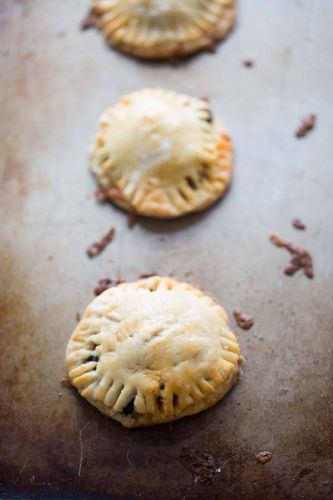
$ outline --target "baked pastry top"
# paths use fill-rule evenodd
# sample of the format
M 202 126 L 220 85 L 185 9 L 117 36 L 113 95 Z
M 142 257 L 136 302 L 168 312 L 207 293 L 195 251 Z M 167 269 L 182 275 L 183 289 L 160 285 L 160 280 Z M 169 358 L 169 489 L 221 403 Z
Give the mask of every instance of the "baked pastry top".
M 189 54 L 201 49 L 212 48 L 218 40 L 224 38 L 234 25 L 236 14 L 236 0 L 92 0 L 92 12 L 95 17 L 95 24 L 104 34 L 109 44 L 138 57 L 152 59 L 162 59 L 176 57 Z
M 108 192 L 110 199 L 123 208 L 142 215 L 165 218 L 175 217 L 206 208 L 222 195 L 230 183 L 232 170 L 232 152 L 231 139 L 220 121 L 214 118 L 206 100 L 192 97 L 161 89 L 144 89 L 125 96 L 114 106 L 110 108 L 101 116 L 99 131 L 91 148 L 91 166 L 100 183 Z
M 124 283 L 108 290 L 99 296 L 89 305 L 71 337 L 66 350 L 66 366 L 71 382 L 87 400 L 104 413 L 128 427 L 151 425 L 166 422 L 199 412 L 213 405 L 222 398 L 237 380 L 239 371 L 240 349 L 235 335 L 228 329 L 226 312 L 202 292 L 188 284 L 156 276 L 132 283 Z

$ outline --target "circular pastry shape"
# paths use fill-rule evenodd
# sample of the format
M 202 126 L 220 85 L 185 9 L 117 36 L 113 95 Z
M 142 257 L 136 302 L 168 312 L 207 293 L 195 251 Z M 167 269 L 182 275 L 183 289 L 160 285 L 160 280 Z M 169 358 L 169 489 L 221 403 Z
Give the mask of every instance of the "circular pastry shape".
M 162 59 L 173 58 L 187 55 L 202 49 L 213 49 L 217 42 L 225 37 L 234 25 L 236 17 L 236 0 L 93 0 L 92 13 L 95 19 L 95 24 L 103 33 L 109 44 L 137 57 L 149 59 Z
M 177 217 L 188 213 L 205 209 L 219 198 L 224 193 L 230 182 L 232 170 L 232 154 L 231 139 L 220 121 L 214 118 L 207 101 L 170 91 L 159 89 L 144 89 L 125 96 L 114 106 L 108 109 L 100 118 L 100 128 L 92 147 L 90 156 L 92 169 L 110 199 L 124 209 L 146 216 L 165 218 Z
M 240 349 L 234 334 L 229 330 L 225 311 L 199 290 L 186 283 L 181 283 L 172 279 L 155 276 L 132 283 L 125 283 L 104 292 L 89 305 L 69 341 L 66 353 L 66 366 L 71 382 L 88 401 L 104 413 L 128 427 L 151 425 L 170 421 L 199 412 L 213 405 L 226 394 L 239 377 Z

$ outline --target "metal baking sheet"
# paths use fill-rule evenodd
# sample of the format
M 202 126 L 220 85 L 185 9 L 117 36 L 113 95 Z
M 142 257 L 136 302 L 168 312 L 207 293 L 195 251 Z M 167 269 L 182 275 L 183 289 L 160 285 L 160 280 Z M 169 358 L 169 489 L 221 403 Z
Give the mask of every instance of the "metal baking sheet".
M 1 290 L 0 497 L 104 498 L 177 499 L 323 499 L 332 496 L 332 290 L 333 268 L 332 260 L 333 106 L 333 8 L 328 0 L 239 1 L 239 21 L 236 29 L 214 54 L 204 53 L 177 65 L 143 63 L 110 50 L 96 31 L 79 32 L 79 24 L 89 4 L 88 0 L 0 0 L 1 115 L 1 210 Z M 255 317 L 255 327 L 249 332 L 240 331 L 231 319 L 246 358 L 242 380 L 224 400 L 209 411 L 173 424 L 129 431 L 100 414 L 72 390 L 61 386 L 65 344 L 75 324 L 75 316 L 93 299 L 93 289 L 99 277 L 132 280 L 149 271 L 187 279 L 212 294 L 231 313 L 236 306 Z M 235 141 L 235 171 L 233 185 L 223 200 L 205 213 L 169 222 L 142 220 L 130 231 L 124 213 L 112 207 L 97 205 L 93 197 L 95 183 L 87 168 L 87 150 L 102 110 L 127 92 L 146 86 L 161 86 L 199 96 L 210 96 L 214 111 L 222 117 Z M 307 280 L 300 272 L 291 279 L 282 273 L 289 255 L 268 242 L 272 231 L 306 247 L 314 256 L 315 280 Z M 180 463 L 179 456 L 184 446 L 211 453 L 219 464 L 213 481 L 206 485 Z M 99 258 L 88 260 L 85 248 L 113 226 L 117 229 L 116 239 Z M 317 128 L 301 141 L 293 135 L 302 118 L 312 111 L 318 115 Z M 257 464 L 255 453 L 268 449 L 274 454 L 269 464 Z M 289 222 L 296 215 L 307 224 L 307 231 L 296 231 Z M 241 62 L 250 57 L 256 64 L 248 69 Z

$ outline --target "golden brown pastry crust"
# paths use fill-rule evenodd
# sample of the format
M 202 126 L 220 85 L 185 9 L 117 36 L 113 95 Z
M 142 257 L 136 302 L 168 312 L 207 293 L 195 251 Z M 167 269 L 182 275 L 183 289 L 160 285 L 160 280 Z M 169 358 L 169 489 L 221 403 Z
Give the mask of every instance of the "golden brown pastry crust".
M 66 366 L 71 382 L 87 400 L 107 415 L 119 421 L 126 427 L 151 425 L 170 421 L 199 412 L 215 404 L 236 382 L 239 374 L 240 348 L 234 334 L 229 330 L 225 311 L 199 290 L 188 284 L 156 276 L 133 283 L 125 283 L 108 290 L 95 299 L 86 310 L 82 319 L 74 331 L 68 344 L 66 354 Z
M 224 127 L 218 119 L 214 119 L 207 101 L 170 91 L 159 89 L 144 89 L 123 97 L 118 103 L 103 114 L 100 120 L 100 127 L 90 154 L 92 169 L 100 183 L 110 194 L 112 201 L 122 208 L 146 216 L 165 218 L 170 218 L 205 209 L 221 197 L 230 183 L 232 171 L 232 151 L 231 140 Z
M 210 48 L 227 35 L 234 25 L 236 17 L 236 0 L 188 0 L 184 1 L 176 0 L 92 0 L 93 10 L 96 16 L 96 25 L 103 33 L 109 44 L 138 57 L 148 59 L 164 59 L 183 56 L 203 49 Z

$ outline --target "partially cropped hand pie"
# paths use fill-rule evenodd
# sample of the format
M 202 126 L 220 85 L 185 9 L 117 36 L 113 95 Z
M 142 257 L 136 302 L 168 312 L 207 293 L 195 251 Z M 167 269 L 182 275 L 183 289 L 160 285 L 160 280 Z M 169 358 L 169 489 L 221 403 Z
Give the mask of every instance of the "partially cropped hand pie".
M 190 285 L 170 279 L 155 276 L 138 282 L 121 284 L 104 292 L 91 303 L 72 335 L 66 350 L 66 366 L 71 382 L 88 401 L 104 413 L 128 427 L 151 425 L 170 421 L 199 412 L 213 405 L 224 396 L 238 379 L 240 358 L 240 350 L 236 337 L 228 328 L 226 312 L 208 296 Z
M 225 37 L 234 25 L 236 16 L 236 0 L 96 0 L 92 0 L 92 14 L 95 20 L 95 24 L 103 33 L 109 44 L 137 57 L 151 59 L 163 59 L 183 56 L 199 50 L 214 47 L 217 42 Z
M 165 218 L 170 218 L 205 209 L 221 197 L 230 183 L 232 170 L 232 151 L 231 140 L 220 120 L 214 117 L 206 100 L 192 97 L 161 89 L 144 89 L 123 97 L 116 105 L 110 108 L 101 116 L 99 131 L 92 147 L 90 156 L 92 169 L 110 199 L 124 209 L 146 216 Z

